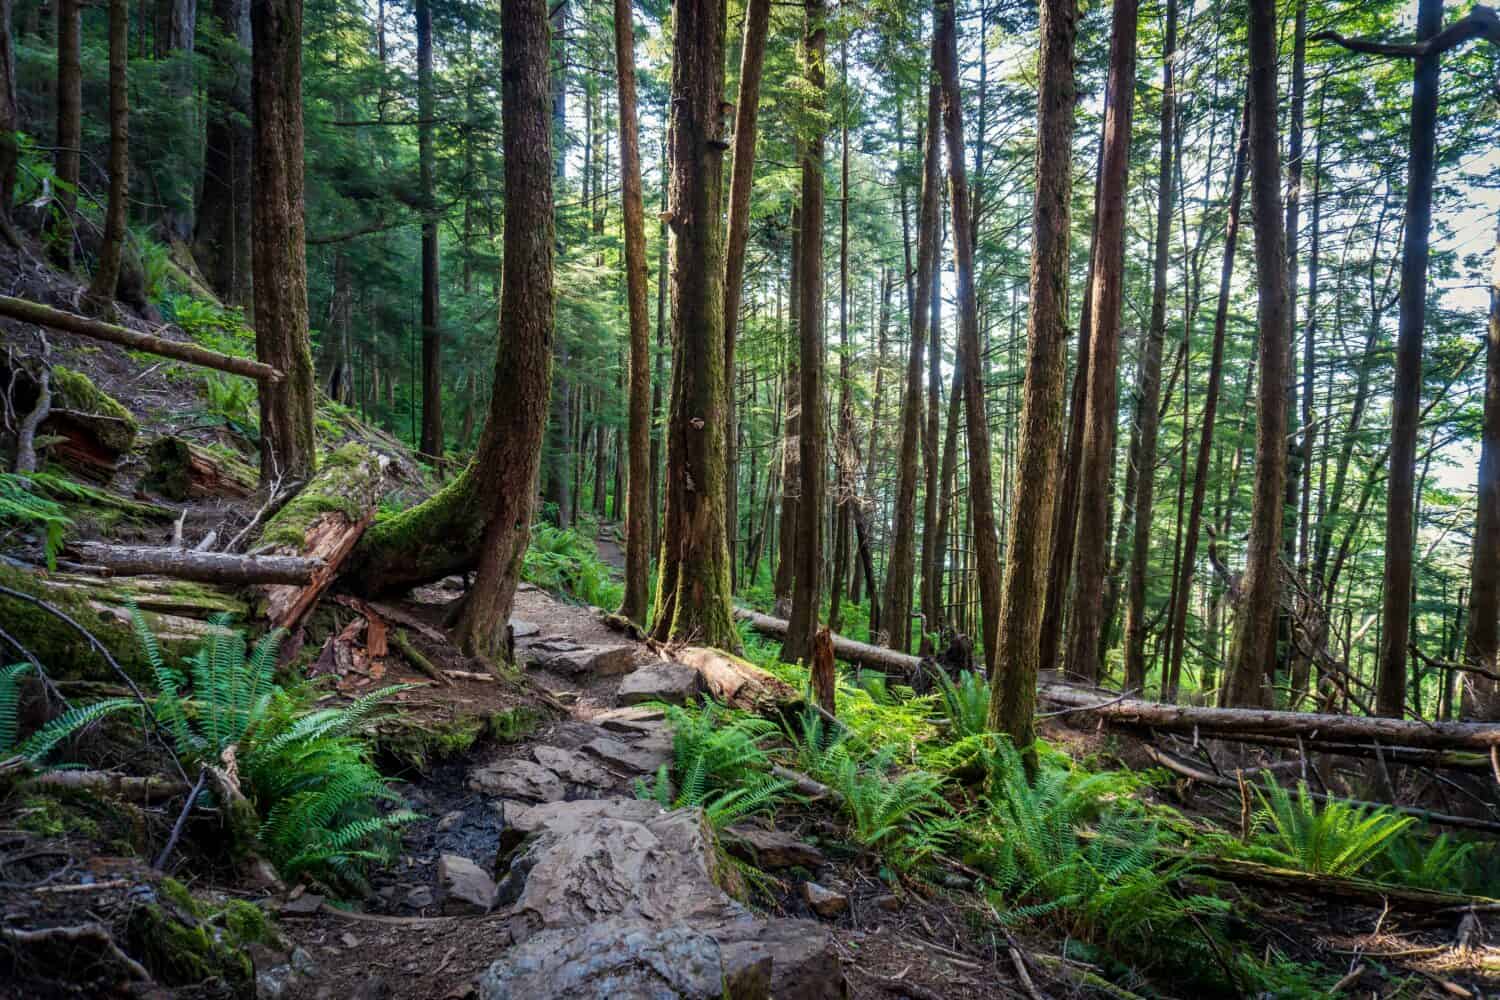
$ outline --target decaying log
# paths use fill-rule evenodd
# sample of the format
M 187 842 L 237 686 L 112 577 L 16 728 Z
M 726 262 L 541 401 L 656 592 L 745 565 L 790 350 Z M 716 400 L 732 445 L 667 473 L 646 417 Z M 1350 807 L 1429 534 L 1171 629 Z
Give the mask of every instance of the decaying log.
M 1228 739 L 1240 734 L 1295 736 L 1319 740 L 1447 750 L 1487 751 L 1500 745 L 1500 724 L 1483 724 L 1410 721 L 1386 718 L 1250 709 L 1203 708 L 1151 702 L 1130 698 L 1114 698 L 1062 685 L 1048 684 L 1039 686 L 1039 697 L 1054 704 L 1087 712 L 1090 717 L 1113 723 L 1153 727 L 1159 730 Z
M 231 585 L 270 584 L 307 584 L 324 565 L 321 559 L 274 555 L 240 555 L 163 547 L 110 545 L 98 542 L 82 541 L 68 545 L 68 550 L 86 562 L 100 568 L 107 576 L 166 576 L 176 579 Z
M 831 631 L 826 625 L 819 628 L 814 636 L 810 677 L 815 703 L 830 716 L 836 716 L 836 700 L 837 678 L 834 661 L 835 658 Z
M 717 700 L 731 707 L 756 712 L 774 711 L 802 700 L 800 694 L 789 685 L 759 667 L 740 657 L 709 647 L 689 646 L 671 651 L 671 658 L 696 670 L 703 682 L 706 690 Z
M 1487 755 L 1479 752 L 1435 750 L 1407 747 L 1388 746 L 1370 742 L 1354 743 L 1301 738 L 1269 735 L 1245 733 L 1226 737 L 1202 733 L 1199 738 L 1226 741 L 1307 753 L 1319 753 L 1371 759 L 1382 757 L 1390 764 L 1397 764 L 1470 771 L 1491 771 L 1491 763 Z M 1137 728 L 1143 735 L 1149 732 L 1150 726 L 1132 727 L 1120 723 L 1118 728 Z
M 922 663 L 921 658 L 881 647 L 855 641 L 833 634 L 831 638 L 834 652 L 838 658 L 850 663 L 908 677 L 916 677 L 920 671 Z M 787 621 L 743 608 L 736 608 L 735 617 L 750 624 L 754 630 L 770 637 L 785 639 L 788 625 Z
M 1500 822 L 1478 818 L 1447 814 L 1418 808 L 1349 799 L 1308 791 L 1307 796 L 1314 801 L 1323 802 L 1337 801 L 1352 806 L 1372 809 L 1383 808 L 1396 813 L 1413 817 L 1432 824 L 1485 831 L 1492 833 L 1500 832 Z M 1190 780 L 1215 787 L 1238 790 L 1239 784 L 1235 779 L 1206 771 L 1147 744 L 1143 749 L 1153 761 Z
M 250 359 L 234 357 L 200 347 L 191 343 L 175 341 L 71 313 L 26 300 L 0 295 L 0 316 L 51 328 L 92 339 L 99 340 L 201 366 L 268 381 L 279 382 L 283 377 L 282 373 L 270 366 Z
M 247 464 L 224 454 L 215 454 L 174 436 L 163 436 L 152 443 L 148 451 L 148 469 L 142 483 L 146 487 L 173 501 L 218 497 L 241 498 L 252 496 L 257 484 L 257 472 Z
M 169 800 L 189 792 L 189 786 L 185 783 L 155 776 L 133 776 L 97 771 L 52 770 L 38 774 L 25 781 L 30 786 L 57 790 L 86 791 L 96 794 L 111 794 L 131 801 L 153 803 Z
M 297 496 L 266 522 L 261 541 L 270 544 L 272 554 L 318 559 L 322 564 L 304 584 L 268 586 L 266 593 L 267 616 L 274 626 L 289 628 L 296 624 L 337 576 L 346 558 L 374 517 L 387 460 L 361 445 L 347 444 L 332 454 Z
M 1244 885 L 1253 885 L 1306 897 L 1344 902 L 1381 909 L 1412 913 L 1427 913 L 1437 911 L 1461 911 L 1472 905 L 1481 908 L 1500 905 L 1496 900 L 1418 888 L 1398 886 L 1282 868 L 1244 860 L 1218 858 L 1198 861 L 1194 867 L 1202 874 Z

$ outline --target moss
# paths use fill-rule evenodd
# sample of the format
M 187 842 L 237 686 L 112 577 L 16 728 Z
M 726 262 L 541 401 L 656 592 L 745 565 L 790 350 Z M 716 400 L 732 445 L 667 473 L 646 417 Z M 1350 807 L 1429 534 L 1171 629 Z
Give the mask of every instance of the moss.
M 17 812 L 17 826 L 21 829 L 46 837 L 76 836 L 97 840 L 103 837 L 98 823 L 91 817 L 78 814 L 61 797 L 50 795 L 33 795 L 25 798 Z
M 487 728 L 487 719 L 476 715 L 463 715 L 445 722 L 429 719 L 401 717 L 384 720 L 378 732 L 378 748 L 384 753 L 418 770 L 424 770 L 432 763 L 456 757 L 468 752 Z
M 29 479 L 38 492 L 71 508 L 80 507 L 99 512 L 113 512 L 135 521 L 174 521 L 180 512 L 167 506 L 135 500 L 78 482 L 53 470 L 32 474 Z
M 127 926 L 129 944 L 153 976 L 168 986 L 185 986 L 213 983 L 233 997 L 255 997 L 255 966 L 247 947 L 256 943 L 283 950 L 287 945 L 272 921 L 258 906 L 236 899 L 220 904 L 195 896 L 182 884 L 168 877 L 157 886 L 158 901 L 141 905 L 131 911 Z
M 366 514 L 366 501 L 373 503 L 383 473 L 378 455 L 362 445 L 352 443 L 343 446 L 323 458 L 318 472 L 303 490 L 266 524 L 260 540 L 264 543 L 301 549 L 308 530 L 317 518 L 326 513 L 335 512 L 357 521 Z
M 485 512 L 479 500 L 476 476 L 471 465 L 433 496 L 402 511 L 380 515 L 362 537 L 345 568 L 344 578 L 356 582 L 362 591 L 377 594 L 401 589 L 473 567 L 477 558 L 485 525 Z
M 195 488 L 194 447 L 179 437 L 163 435 L 152 442 L 147 453 L 148 471 L 141 484 L 171 500 L 182 501 L 193 497 Z M 246 495 L 255 489 L 259 474 L 235 452 L 223 447 L 208 446 L 200 448 L 200 468 L 203 460 L 212 460 L 219 479 L 232 495 Z M 239 487 L 239 494 L 232 492 L 235 486 Z
M 51 370 L 51 383 L 54 395 L 54 406 L 86 414 L 112 418 L 101 422 L 97 430 L 102 445 L 117 453 L 127 452 L 133 443 L 139 427 L 130 411 L 108 394 L 97 388 L 88 376 L 57 364 Z
M 529 706 L 523 705 L 492 713 L 488 721 L 488 729 L 492 738 L 503 744 L 511 744 L 519 742 L 536 729 L 542 720 L 540 714 Z

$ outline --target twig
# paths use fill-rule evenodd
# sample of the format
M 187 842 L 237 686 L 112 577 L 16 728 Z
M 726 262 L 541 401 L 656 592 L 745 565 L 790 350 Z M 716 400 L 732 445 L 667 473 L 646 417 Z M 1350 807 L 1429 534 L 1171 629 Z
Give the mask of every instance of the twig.
M 101 946 L 103 950 L 117 961 L 138 981 L 150 982 L 152 978 L 143 966 L 122 951 L 108 931 L 97 922 L 69 927 L 57 927 L 35 930 L 27 930 L 0 927 L 0 936 L 19 944 L 33 944 L 59 940 L 70 942 L 94 942 Z
M 408 662 L 420 672 L 445 686 L 451 686 L 453 682 L 449 675 L 439 668 L 428 658 L 414 647 L 403 630 L 391 630 L 390 636 L 391 642 Z
M 1334 995 L 1342 992 L 1343 990 L 1352 985 L 1362 976 L 1366 968 L 1364 964 L 1359 964 L 1350 972 L 1343 977 L 1330 988 L 1330 995 Z
M 44 886 L 33 889 L 34 894 L 66 894 L 105 891 L 122 888 L 127 888 L 135 884 L 127 879 L 113 879 L 90 883 L 79 883 L 54 886 Z
M 156 860 L 153 867 L 159 870 L 165 870 L 165 866 L 182 833 L 191 810 L 208 777 L 207 769 L 200 769 L 199 777 L 189 793 L 179 816 L 173 826 L 168 841 Z

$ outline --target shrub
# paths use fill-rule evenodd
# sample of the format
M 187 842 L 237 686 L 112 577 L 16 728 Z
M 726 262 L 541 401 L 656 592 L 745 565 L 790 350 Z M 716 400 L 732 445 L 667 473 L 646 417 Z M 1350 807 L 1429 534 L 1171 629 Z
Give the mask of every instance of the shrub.
M 1326 802 L 1321 808 L 1310 796 L 1305 782 L 1299 782 L 1296 797 L 1267 774 L 1263 790 L 1256 789 L 1263 807 L 1255 815 L 1253 827 L 1262 833 L 1262 839 L 1281 863 L 1310 873 L 1343 876 L 1357 875 L 1379 856 L 1384 846 L 1414 823 L 1414 818 L 1400 816 L 1382 807 L 1359 806 L 1335 800 Z

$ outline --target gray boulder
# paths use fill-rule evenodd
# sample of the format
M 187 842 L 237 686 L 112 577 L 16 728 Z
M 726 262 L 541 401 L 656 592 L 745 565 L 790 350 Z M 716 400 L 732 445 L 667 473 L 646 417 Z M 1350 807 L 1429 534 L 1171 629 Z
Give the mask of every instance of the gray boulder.
M 702 690 L 701 680 L 697 671 L 692 667 L 668 661 L 662 661 L 639 668 L 623 680 L 617 694 L 617 700 L 621 706 L 630 706 L 653 701 L 681 705 L 685 704 Z

